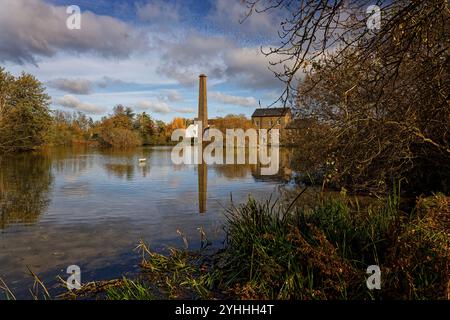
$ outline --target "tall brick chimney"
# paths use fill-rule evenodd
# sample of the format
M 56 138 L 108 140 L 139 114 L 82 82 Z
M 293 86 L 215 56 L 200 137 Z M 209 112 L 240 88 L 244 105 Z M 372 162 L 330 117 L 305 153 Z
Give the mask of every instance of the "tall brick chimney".
M 199 91 L 198 112 L 198 120 L 202 122 L 203 130 L 208 127 L 208 122 L 207 101 L 207 85 L 206 83 L 207 77 L 204 73 L 199 76 Z

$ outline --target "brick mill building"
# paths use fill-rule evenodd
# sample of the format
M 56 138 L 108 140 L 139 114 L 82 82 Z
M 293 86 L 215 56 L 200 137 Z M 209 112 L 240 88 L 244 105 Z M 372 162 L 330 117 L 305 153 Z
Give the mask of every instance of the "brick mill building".
M 287 128 L 291 122 L 292 118 L 292 114 L 290 108 L 257 108 L 251 116 L 252 122 L 256 129 L 279 129 L 281 142 L 288 136 Z

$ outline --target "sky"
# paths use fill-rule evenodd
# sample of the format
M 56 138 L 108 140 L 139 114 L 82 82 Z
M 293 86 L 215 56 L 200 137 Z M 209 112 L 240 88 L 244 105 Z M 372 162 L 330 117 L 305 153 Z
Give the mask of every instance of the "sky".
M 96 119 L 111 113 L 114 106 L 120 104 L 132 107 L 136 112 L 146 112 L 156 119 L 168 121 L 175 117 L 193 118 L 197 116 L 198 74 L 205 73 L 208 77 L 208 109 L 210 118 L 232 113 L 250 116 L 258 105 L 267 106 L 275 100 L 281 92 L 282 85 L 268 68 L 271 58 L 265 57 L 260 50 L 277 44 L 281 10 L 253 15 L 241 22 L 247 9 L 240 0 L 131 0 L 0 0 L 0 65 L 16 76 L 23 72 L 31 73 L 43 82 L 52 101 L 50 108 L 71 111 L 82 111 Z M 70 30 L 65 26 L 69 15 L 66 11 L 69 5 L 78 5 L 81 10 L 81 29 Z

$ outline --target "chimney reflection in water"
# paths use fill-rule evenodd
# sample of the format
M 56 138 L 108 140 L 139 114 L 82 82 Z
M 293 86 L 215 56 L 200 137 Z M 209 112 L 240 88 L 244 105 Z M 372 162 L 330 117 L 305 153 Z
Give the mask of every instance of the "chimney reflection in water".
M 201 138 L 198 142 L 199 142 L 200 159 L 202 159 L 197 166 L 198 178 L 199 209 L 199 211 L 201 214 L 206 212 L 207 192 L 207 166 L 203 160 L 203 150 L 205 145 Z M 198 120 L 202 122 L 202 130 L 204 131 L 208 126 L 207 98 L 207 86 L 206 82 L 207 76 L 202 73 L 199 77 L 199 89 L 198 112 Z
M 207 165 L 203 162 L 200 164 L 198 164 L 198 185 L 199 207 L 199 212 L 202 214 L 206 212 L 207 192 Z

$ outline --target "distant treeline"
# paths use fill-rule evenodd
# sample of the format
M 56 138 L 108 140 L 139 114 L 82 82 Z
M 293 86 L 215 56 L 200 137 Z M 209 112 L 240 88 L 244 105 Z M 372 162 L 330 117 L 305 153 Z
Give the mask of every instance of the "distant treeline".
M 97 144 L 103 147 L 118 147 L 123 148 L 141 145 L 159 145 L 171 143 L 171 132 L 177 128 L 185 128 L 190 120 L 181 118 L 175 118 L 169 123 L 153 119 L 150 115 L 145 112 L 137 114 L 130 108 L 119 104 L 113 108 L 113 113 L 100 119 L 99 121 L 94 121 L 81 112 L 53 111 L 53 125 L 49 133 L 48 143 L 55 145 L 88 144 Z
M 82 112 L 56 111 L 50 110 L 50 98 L 45 92 L 45 86 L 30 74 L 23 74 L 16 78 L 0 67 L 0 153 L 24 151 L 35 149 L 45 145 L 61 145 L 84 144 L 98 145 L 104 147 L 116 147 L 123 148 L 141 145 L 157 145 L 174 144 L 170 137 L 174 129 L 185 128 L 194 120 L 176 117 L 168 123 L 153 118 L 145 112 L 135 113 L 131 108 L 119 104 L 114 107 L 112 113 L 96 121 Z M 251 121 L 244 115 L 229 115 L 214 119 L 214 126 L 221 130 L 238 127 L 245 129 L 251 127 Z
M 52 118 L 53 122 L 49 132 L 48 143 L 55 145 L 88 144 L 97 144 L 103 147 L 115 147 L 124 148 L 142 145 L 168 145 L 177 143 L 171 140 L 172 132 L 176 129 L 183 129 L 192 124 L 195 120 L 177 117 L 168 123 L 158 120 L 153 119 L 150 115 L 145 112 L 137 114 L 130 108 L 119 104 L 113 108 L 113 113 L 104 117 L 98 121 L 94 121 L 81 112 L 54 111 Z M 241 128 L 245 129 L 251 127 L 251 121 L 244 115 L 235 115 L 231 114 L 226 116 L 214 119 L 214 127 L 224 132 L 228 128 Z

